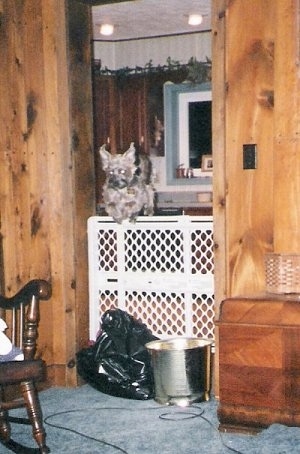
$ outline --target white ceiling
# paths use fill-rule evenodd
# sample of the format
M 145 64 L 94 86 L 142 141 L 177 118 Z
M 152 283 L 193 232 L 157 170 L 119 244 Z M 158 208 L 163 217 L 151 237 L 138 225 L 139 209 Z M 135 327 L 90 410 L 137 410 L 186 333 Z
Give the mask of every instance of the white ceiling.
M 92 7 L 93 25 L 93 38 L 104 40 L 122 40 L 147 37 L 159 36 L 210 30 L 211 28 L 211 0 L 136 0 Z M 113 35 L 106 37 L 99 34 L 99 25 L 103 23 L 109 23 L 115 25 L 115 31 Z M 187 16 L 190 14 L 200 14 L 204 15 L 202 24 L 198 26 L 190 26 L 187 22 Z

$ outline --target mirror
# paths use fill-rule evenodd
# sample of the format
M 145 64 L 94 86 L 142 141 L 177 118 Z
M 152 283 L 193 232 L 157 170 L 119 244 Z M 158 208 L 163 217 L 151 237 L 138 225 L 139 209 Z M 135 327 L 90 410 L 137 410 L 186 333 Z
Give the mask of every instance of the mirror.
M 193 84 L 187 83 L 179 84 L 165 83 L 164 88 L 165 152 L 166 162 L 166 181 L 167 185 L 192 185 L 211 184 L 212 180 L 212 149 L 211 114 L 212 102 L 211 83 Z M 205 164 L 203 168 L 203 163 L 209 162 L 209 169 Z

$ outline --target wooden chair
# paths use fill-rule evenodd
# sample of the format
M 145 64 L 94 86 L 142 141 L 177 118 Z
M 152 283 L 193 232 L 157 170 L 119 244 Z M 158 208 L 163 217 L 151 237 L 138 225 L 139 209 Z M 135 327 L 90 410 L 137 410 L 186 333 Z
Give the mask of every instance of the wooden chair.
M 44 428 L 41 408 L 35 382 L 42 380 L 45 376 L 45 363 L 40 359 L 35 359 L 36 347 L 38 334 L 39 312 L 39 300 L 49 300 L 51 293 L 51 285 L 45 280 L 31 280 L 17 293 L 11 298 L 0 296 L 0 306 L 1 314 L 9 327 L 12 343 L 21 348 L 24 354 L 24 360 L 16 361 L 0 362 L 0 440 L 6 447 L 14 452 L 27 452 L 25 447 L 22 451 L 13 449 L 17 443 L 12 440 L 10 422 L 24 423 L 31 424 L 33 436 L 38 446 L 37 452 L 44 454 L 51 452 L 46 445 L 46 434 Z M 28 418 L 12 418 L 9 414 L 9 410 L 21 407 L 26 408 Z M 9 396 L 10 385 L 16 385 L 20 392 L 19 398 Z

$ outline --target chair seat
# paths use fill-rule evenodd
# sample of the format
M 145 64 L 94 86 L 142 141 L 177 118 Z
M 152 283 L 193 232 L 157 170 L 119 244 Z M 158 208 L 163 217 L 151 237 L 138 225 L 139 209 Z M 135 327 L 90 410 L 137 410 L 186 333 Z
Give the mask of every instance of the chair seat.
M 11 361 L 0 363 L 0 381 L 1 385 L 9 385 L 17 383 L 21 381 L 31 380 L 38 381 L 44 379 L 45 369 L 45 365 L 44 361 L 40 359 L 34 360 Z

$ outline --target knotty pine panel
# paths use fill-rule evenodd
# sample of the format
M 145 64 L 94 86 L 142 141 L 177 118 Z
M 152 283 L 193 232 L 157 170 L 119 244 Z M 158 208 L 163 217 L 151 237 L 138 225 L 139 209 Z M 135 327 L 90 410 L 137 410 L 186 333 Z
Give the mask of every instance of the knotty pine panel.
M 272 247 L 273 234 L 273 105 L 272 101 L 274 70 L 275 7 L 272 0 L 247 2 L 239 1 L 229 2 L 226 17 L 226 86 L 227 90 L 226 101 L 226 177 L 227 191 L 226 210 L 227 260 L 229 283 L 228 292 L 233 295 L 263 290 L 265 284 L 263 260 L 264 253 Z M 243 144 L 257 143 L 257 170 L 243 170 Z
M 300 83 L 299 72 L 300 50 L 300 6 L 299 1 L 287 0 L 277 0 L 276 44 L 275 51 L 276 68 L 275 79 L 275 93 L 276 107 L 274 114 L 275 133 L 274 138 L 274 183 L 274 209 L 275 213 L 274 224 L 274 252 L 300 252 L 300 169 Z
M 87 339 L 88 289 L 86 219 L 95 211 L 92 130 L 89 8 L 74 0 L 68 1 L 54 0 L 12 1 L 0 3 L 1 24 L 0 55 L 1 61 L 5 61 L 0 76 L 0 129 L 0 173 L 1 235 L 3 239 L 3 254 L 5 289 L 7 294 L 14 292 L 30 278 L 43 278 L 51 281 L 54 292 L 50 301 L 42 304 L 41 325 L 38 349 L 56 377 L 63 377 L 59 383 L 54 378 L 54 384 L 73 385 L 77 382 L 74 358 L 76 351 Z M 55 368 L 63 369 L 64 373 L 56 374 Z M 82 29 L 76 23 L 80 18 Z

